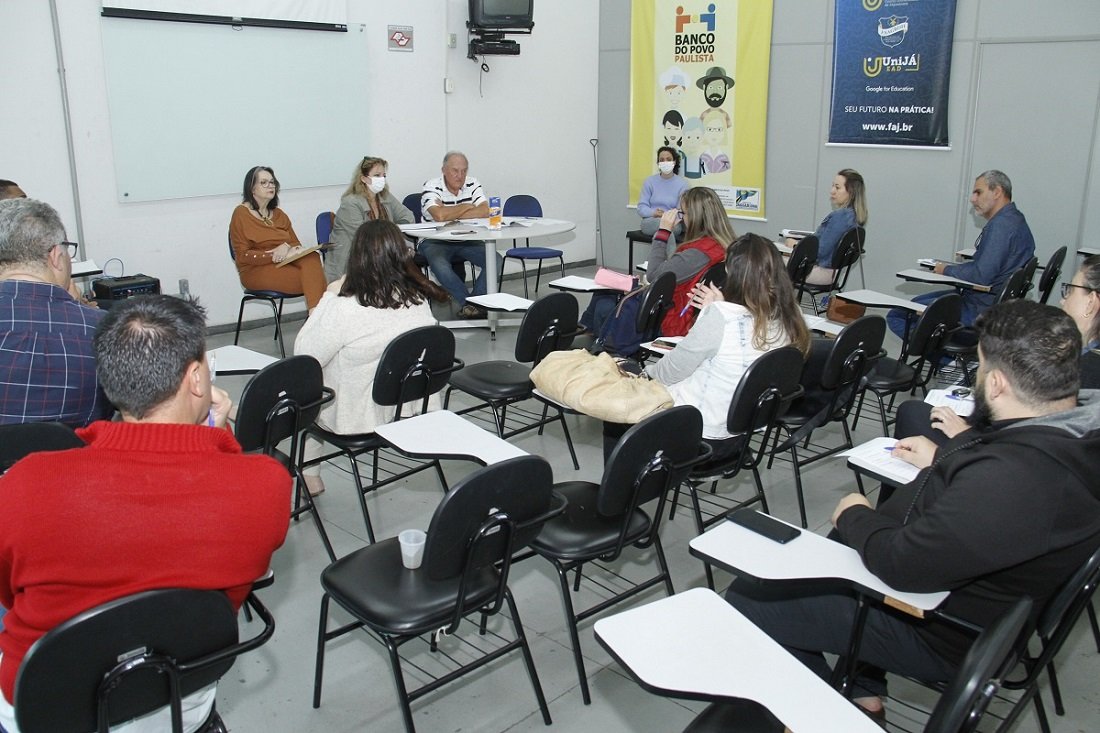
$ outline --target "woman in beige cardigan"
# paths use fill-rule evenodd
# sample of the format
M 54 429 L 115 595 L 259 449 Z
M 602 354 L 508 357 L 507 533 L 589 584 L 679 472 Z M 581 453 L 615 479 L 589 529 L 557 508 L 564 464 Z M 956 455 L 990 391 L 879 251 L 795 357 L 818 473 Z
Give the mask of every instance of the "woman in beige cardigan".
M 317 306 L 302 327 L 295 341 L 295 353 L 313 355 L 322 365 L 325 384 L 336 390 L 335 400 L 321 411 L 318 422 L 327 429 L 340 434 L 368 433 L 392 418 L 392 408 L 383 408 L 372 401 L 373 384 L 379 360 L 387 345 L 396 337 L 412 329 L 436 323 L 423 287 L 406 273 L 407 261 L 412 255 L 399 229 L 391 221 L 371 220 L 359 227 L 350 246 L 346 274 L 330 284 Z M 320 494 L 325 488 L 317 466 L 305 469 L 305 481 L 312 495 Z M 323 445 L 311 439 L 306 445 L 306 459 L 319 456 Z

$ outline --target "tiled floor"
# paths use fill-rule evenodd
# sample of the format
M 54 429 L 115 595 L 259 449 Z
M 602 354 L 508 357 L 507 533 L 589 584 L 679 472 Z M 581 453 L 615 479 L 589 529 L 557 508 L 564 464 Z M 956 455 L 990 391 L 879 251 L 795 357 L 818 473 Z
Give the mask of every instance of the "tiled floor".
M 240 660 L 219 686 L 218 707 L 232 731 L 400 731 L 402 726 L 387 657 L 381 645 L 359 632 L 328 645 L 323 703 L 316 711 L 311 702 L 321 588 L 317 577 L 328 561 L 314 527 L 308 518 L 291 526 L 285 544 L 272 559 L 277 582 L 261 595 L 277 619 L 277 632 L 267 645 Z M 704 705 L 648 695 L 594 641 L 591 621 L 582 625 L 581 637 L 593 702 L 589 707 L 582 704 L 555 576 L 548 562 L 535 557 L 514 566 L 510 582 L 529 638 L 556 731 L 680 731 Z M 519 654 L 513 654 L 415 702 L 412 709 L 418 731 L 537 731 L 545 729 Z M 1068 714 L 1053 718 L 1053 730 L 1059 733 L 1100 731 L 1100 656 L 1083 622 L 1067 642 L 1058 667 Z M 425 528 L 441 494 L 434 473 L 429 470 L 373 494 L 368 501 L 377 536 L 388 537 L 407 527 Z M 547 458 L 554 467 L 555 480 L 581 479 L 598 481 L 602 470 L 600 425 L 587 417 L 569 417 L 582 469 L 573 471 L 559 427 L 550 426 L 541 437 L 531 432 L 515 440 L 518 446 Z M 338 556 L 366 545 L 366 534 L 346 463 L 323 468 L 328 490 L 317 500 Z M 811 528 L 824 533 L 833 505 L 855 485 L 841 459 L 816 462 L 803 473 Z M 687 512 L 680 512 L 660 529 L 677 590 L 704 585 L 702 565 L 688 554 L 687 543 L 695 534 Z M 484 329 L 457 329 L 458 355 L 469 363 L 494 358 L 511 358 L 515 328 L 504 328 L 493 342 Z M 762 472 L 772 511 L 781 518 L 797 522 L 792 473 L 787 463 Z M 425 672 L 406 666 L 410 687 L 439 667 L 438 657 L 414 641 L 404 648 Z M 456 658 L 463 658 L 466 643 L 485 644 L 467 624 L 457 638 L 446 638 L 440 648 Z M 277 355 L 269 327 L 243 332 L 241 345 Z M 646 572 L 649 554 L 628 550 L 623 572 L 628 576 Z M 878 421 L 862 420 L 855 434 L 857 442 L 875 437 Z M 447 462 L 444 467 L 451 483 L 474 467 L 470 464 Z M 222 377 L 218 383 L 237 396 L 246 377 Z M 1014 729 L 1021 732 L 1039 729 L 1030 711 Z M 583 585 L 580 604 L 598 596 L 591 584 Z M 899 683 L 894 689 L 908 697 L 928 697 Z M 232 343 L 232 334 L 211 337 L 211 347 Z M 299 326 L 299 322 L 287 324 L 288 352 Z M 662 591 L 654 589 L 628 605 L 658 598 Z M 747 496 L 752 479 L 744 476 L 738 485 Z M 903 713 L 891 707 L 891 719 L 903 724 Z M 509 627 L 498 619 L 491 627 L 506 634 Z M 509 282 L 505 290 L 523 292 L 517 281 Z M 823 438 L 839 440 L 839 429 Z

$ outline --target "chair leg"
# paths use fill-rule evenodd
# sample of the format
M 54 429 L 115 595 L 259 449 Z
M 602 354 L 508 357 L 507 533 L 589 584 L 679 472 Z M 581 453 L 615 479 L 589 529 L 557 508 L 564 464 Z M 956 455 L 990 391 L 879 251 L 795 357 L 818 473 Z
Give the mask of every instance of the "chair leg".
M 562 426 L 567 445 L 575 470 L 579 470 L 579 464 L 566 420 L 564 411 L 558 408 L 558 416 Z
M 549 726 L 552 722 L 547 703 L 536 669 L 515 601 L 510 590 L 506 588 L 504 594 L 509 607 L 515 633 L 519 642 L 525 663 L 542 715 L 545 724 Z
M 535 293 L 537 297 L 538 292 L 541 275 L 541 267 L 543 260 L 539 258 L 538 265 L 536 273 L 536 282 Z
M 1060 691 L 1060 686 L 1056 674 L 1053 660 L 1047 665 L 1047 669 L 1049 680 L 1050 692 L 1054 705 L 1055 713 L 1059 716 L 1063 716 L 1065 713 L 1064 705 Z
M 331 562 L 335 562 L 336 557 L 319 513 L 318 508 L 307 490 L 304 490 L 304 481 L 300 472 L 296 470 L 296 481 L 299 488 L 299 495 L 304 505 L 297 513 L 307 511 L 311 513 L 323 544 Z
M 801 525 L 804 529 L 808 527 L 803 489 L 801 479 L 796 446 L 792 445 L 790 449 L 795 479 L 796 494 L 800 513 Z
M 669 596 L 675 595 L 673 584 L 661 541 L 659 535 L 654 534 L 654 540 L 653 544 L 657 557 L 659 568 L 664 581 L 668 597 Z
M 324 657 L 329 599 L 329 595 L 324 593 L 321 604 L 318 638 L 318 643 L 315 664 L 315 672 L 313 702 L 312 705 L 315 710 L 320 707 L 323 672 Z
M 235 335 L 233 344 L 238 346 L 240 332 L 243 318 L 243 312 L 245 304 L 248 302 L 248 299 L 243 297 L 240 304 L 238 318 L 236 326 Z
M 528 286 L 527 281 L 526 260 L 521 258 L 520 262 L 522 270 L 522 274 L 524 290 L 524 297 L 529 298 Z
M 370 544 L 374 544 L 376 541 L 372 525 L 366 500 L 366 491 L 364 490 L 358 469 L 358 464 L 354 455 L 349 452 L 345 454 L 347 455 L 351 464 L 351 471 L 364 520 Z M 375 459 L 377 462 L 377 450 L 375 453 Z
M 1100 653 L 1100 625 L 1098 625 L 1096 610 L 1092 601 L 1087 604 L 1086 609 L 1096 645 L 1098 653 Z
M 433 463 L 439 479 L 442 489 L 445 495 L 449 491 L 449 487 L 440 462 L 437 458 Z
M 589 706 L 591 699 L 583 660 L 580 650 L 580 642 L 575 611 L 571 599 L 567 571 L 559 562 L 552 561 L 558 574 L 563 606 L 572 646 L 573 654 L 579 680 L 583 703 Z
M 278 342 L 280 350 L 281 358 L 286 358 L 285 348 L 281 326 L 281 319 L 284 300 L 280 298 L 278 302 L 278 307 L 276 312 L 275 325 L 275 340 Z
M 757 467 L 752 468 L 753 477 L 757 488 L 758 499 L 764 512 L 770 514 L 770 510 L 767 501 L 761 477 Z
M 453 387 L 448 386 L 444 393 L 442 409 L 447 410 L 449 406 L 449 401 Z
M 393 676 L 405 727 L 407 733 L 416 733 L 411 712 L 411 704 L 400 666 L 400 659 L 397 648 L 392 639 L 382 634 L 381 638 L 389 654 Z

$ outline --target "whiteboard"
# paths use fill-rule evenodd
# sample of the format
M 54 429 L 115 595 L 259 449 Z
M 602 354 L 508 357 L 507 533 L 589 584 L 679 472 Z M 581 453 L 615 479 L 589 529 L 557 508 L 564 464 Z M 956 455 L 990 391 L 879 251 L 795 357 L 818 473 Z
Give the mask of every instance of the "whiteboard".
M 100 18 L 118 198 L 122 203 L 242 192 L 244 175 L 253 165 L 271 165 L 284 189 L 345 184 L 367 148 L 367 43 L 361 25 L 345 33 L 321 33 L 291 29 L 157 22 L 118 18 Z

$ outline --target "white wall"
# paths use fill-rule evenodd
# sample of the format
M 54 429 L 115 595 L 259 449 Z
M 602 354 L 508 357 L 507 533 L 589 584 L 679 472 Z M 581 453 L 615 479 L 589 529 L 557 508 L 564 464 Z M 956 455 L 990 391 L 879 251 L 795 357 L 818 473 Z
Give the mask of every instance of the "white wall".
M 390 161 L 391 187 L 400 198 L 438 173 L 443 152 L 454 147 L 467 152 L 472 171 L 492 194 L 530 193 L 540 197 L 547 215 L 576 220 L 577 231 L 558 240 L 568 262 L 593 258 L 595 195 L 589 139 L 596 136 L 596 72 L 598 56 L 598 8 L 587 0 L 558 0 L 537 5 L 535 34 L 520 38 L 521 56 L 488 58 L 492 71 L 479 79 L 478 63 L 466 59 L 466 0 L 348 0 L 349 33 L 363 33 L 370 60 L 368 69 L 332 69 L 373 99 L 368 119 L 363 121 L 363 154 L 379 155 Z M 123 260 L 127 274 L 142 272 L 159 277 L 166 292 L 175 292 L 178 279 L 189 278 L 191 291 L 207 305 L 211 325 L 234 322 L 241 291 L 226 248 L 226 227 L 237 196 L 218 196 L 124 204 L 117 201 L 97 0 L 57 2 L 72 119 L 85 253 L 101 263 L 114 256 Z M 51 202 L 61 213 L 72 239 L 77 236 L 49 6 L 41 0 L 4 0 L 0 5 L 0 44 L 9 60 L 8 73 L 0 76 L 0 97 L 6 101 L 0 120 L 0 177 L 15 180 L 32 196 Z M 282 204 L 303 241 L 314 242 L 313 219 L 319 211 L 335 208 L 346 184 L 295 190 L 293 181 L 283 181 Z M 386 51 L 386 24 L 414 26 L 416 51 L 407 54 Z M 226 69 L 225 84 L 255 83 L 251 70 Z M 262 135 L 262 117 L 295 100 L 279 99 L 276 86 L 272 92 L 272 109 L 256 111 L 258 135 Z M 324 110 L 317 110 L 317 145 L 325 145 Z M 266 163 L 279 170 L 279 151 L 273 149 Z M 455 92 L 443 94 L 443 79 L 454 79 Z M 457 34 L 457 49 L 446 48 L 447 33 Z M 277 73 L 279 52 L 274 48 L 269 63 Z M 165 84 L 187 84 L 186 79 L 166 79 Z M 348 178 L 356 162 L 348 160 Z

